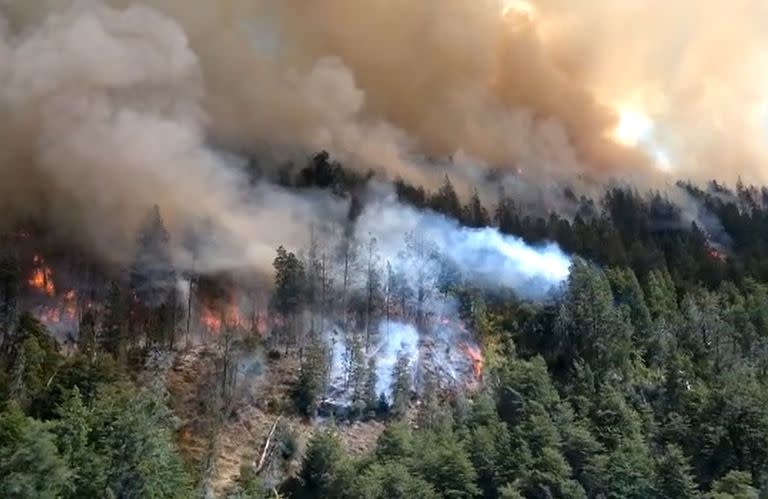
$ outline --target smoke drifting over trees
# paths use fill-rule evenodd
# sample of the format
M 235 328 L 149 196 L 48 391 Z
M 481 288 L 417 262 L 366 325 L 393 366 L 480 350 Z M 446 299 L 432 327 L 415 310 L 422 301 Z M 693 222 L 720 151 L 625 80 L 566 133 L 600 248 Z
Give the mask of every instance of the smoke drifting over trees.
M 266 490 L 296 498 L 568 497 L 755 497 L 768 495 L 768 190 L 750 185 L 764 180 L 767 66 L 764 1 L 684 0 L 676 1 L 558 0 L 0 0 L 0 447 L 0 497 L 263 497 Z M 333 433 L 350 429 L 375 432 L 359 458 Z M 333 431 L 318 428 L 330 418 L 339 424 Z M 715 171 L 724 182 L 701 183 Z
M 175 243 L 187 231 L 207 233 L 196 257 L 197 265 L 213 271 L 246 267 L 268 269 L 273 249 L 281 243 L 298 247 L 306 242 L 306 226 L 344 220 L 348 202 L 321 195 L 296 195 L 242 173 L 254 159 L 265 178 L 275 180 L 278 164 L 324 148 L 353 168 L 433 187 L 449 172 L 462 195 L 476 184 L 485 196 L 496 195 L 497 186 L 535 200 L 539 191 L 547 204 L 562 205 L 562 196 L 547 186 L 567 182 L 588 190 L 614 176 L 660 186 L 667 180 L 652 167 L 662 152 L 674 167 L 673 175 L 705 175 L 715 168 L 731 177 L 761 178 L 755 164 L 765 149 L 751 118 L 736 126 L 743 116 L 762 112 L 762 55 L 752 48 L 761 39 L 752 22 L 763 7 L 751 1 L 729 9 L 715 1 L 697 3 L 686 34 L 675 33 L 672 26 L 610 2 L 534 3 L 486 1 L 366 2 L 226 1 L 222 2 L 151 0 L 140 6 L 126 1 L 50 1 L 31 4 L 3 3 L 0 54 L 0 105 L 6 117 L 0 132 L 5 147 L 0 158 L 2 223 L 40 219 L 64 236 L 86 241 L 109 261 L 126 263 L 134 251 L 132 236 L 151 205 L 159 203 Z M 643 143 L 625 145 L 612 136 L 628 106 L 652 120 L 654 151 Z M 723 62 L 737 39 L 746 49 L 713 79 L 710 65 Z M 193 256 L 179 243 L 172 249 L 175 264 L 190 268 Z M 593 29 L 608 18 L 633 20 L 627 30 Z M 729 21 L 722 30 L 709 30 L 703 23 L 711 15 Z M 224 154 L 209 145 L 214 142 L 247 155 Z M 718 130 L 728 128 L 729 141 L 719 139 Z

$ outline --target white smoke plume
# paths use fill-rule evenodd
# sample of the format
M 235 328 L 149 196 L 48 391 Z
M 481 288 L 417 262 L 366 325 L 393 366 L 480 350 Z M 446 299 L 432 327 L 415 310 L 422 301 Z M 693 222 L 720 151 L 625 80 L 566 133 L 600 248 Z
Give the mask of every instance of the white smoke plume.
M 439 271 L 439 263 L 431 258 L 444 259 L 469 280 L 496 289 L 512 289 L 520 296 L 531 299 L 543 299 L 559 288 L 569 274 L 571 259 L 555 244 L 549 244 L 539 247 L 530 246 L 519 238 L 502 234 L 497 229 L 489 227 L 478 229 L 463 227 L 456 221 L 430 211 L 420 211 L 398 203 L 389 196 L 368 203 L 356 224 L 358 240 L 365 241 L 372 237 L 376 240 L 379 252 L 413 280 L 419 275 L 429 274 L 433 280 Z M 412 250 L 402 252 L 410 246 Z

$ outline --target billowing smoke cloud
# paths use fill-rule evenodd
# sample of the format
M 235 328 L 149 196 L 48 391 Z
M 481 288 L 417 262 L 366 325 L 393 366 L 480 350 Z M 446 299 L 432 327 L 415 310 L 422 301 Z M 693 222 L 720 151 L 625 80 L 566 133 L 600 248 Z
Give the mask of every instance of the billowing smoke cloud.
M 538 247 L 532 247 L 517 237 L 504 235 L 494 228 L 474 229 L 460 226 L 456 221 L 429 211 L 421 211 L 396 203 L 391 196 L 369 203 L 357 222 L 358 240 L 363 241 L 373 237 L 377 243 L 377 250 L 397 267 L 404 270 L 406 275 L 415 280 L 424 278 L 419 276 L 431 275 L 433 279 L 442 272 L 441 267 L 447 264 L 458 271 L 458 275 L 489 287 L 512 289 L 519 295 L 527 298 L 538 299 L 545 297 L 558 287 L 568 277 L 571 261 L 555 244 Z
M 197 55 L 190 49 L 185 33 L 175 21 L 149 8 L 136 5 L 119 11 L 97 2 L 78 2 L 73 6 L 50 14 L 17 35 L 7 34 L 0 48 L 0 106 L 6 119 L 0 129 L 4 156 L 0 162 L 0 208 L 4 213 L 44 218 L 64 235 L 85 239 L 104 255 L 120 262 L 129 258 L 137 228 L 153 204 L 157 202 L 176 237 L 187 227 L 209 226 L 209 239 L 217 243 L 203 246 L 196 263 L 198 270 L 268 266 L 277 245 L 302 243 L 307 222 L 345 210 L 328 200 L 297 196 L 264 184 L 252 190 L 237 165 L 206 147 L 206 120 L 202 105 L 204 90 Z M 187 255 L 178 254 L 181 263 Z
M 373 0 L 358 2 L 340 0 L 318 3 L 267 0 L 216 2 L 157 0 L 150 2 L 182 21 L 201 60 L 209 92 L 206 102 L 218 134 L 247 142 L 257 137 L 273 144 L 299 144 L 311 149 L 323 147 L 360 166 L 377 168 L 420 182 L 442 178 L 431 174 L 424 157 L 466 156 L 487 167 L 526 172 L 540 181 L 645 164 L 645 159 L 607 137 L 617 120 L 614 111 L 598 103 L 588 90 L 561 70 L 548 54 L 533 26 L 519 26 L 514 19 L 503 19 L 499 0 L 471 2 L 460 0 L 418 2 Z
M 574 178 L 635 180 L 654 184 L 665 179 L 651 167 L 655 162 L 686 178 L 710 174 L 765 181 L 758 164 L 767 157 L 764 133 L 768 102 L 762 93 L 767 79 L 764 31 L 759 23 L 768 8 L 760 0 L 647 2 L 640 6 L 607 0 L 420 0 L 329 0 L 321 2 L 298 0 L 146 0 L 140 5 L 130 0 L 52 0 L 36 2 L 0 2 L 0 105 L 5 119 L 0 128 L 0 208 L 4 213 L 45 218 L 66 234 L 85 239 L 110 258 L 124 262 L 132 247 L 131 236 L 151 205 L 158 202 L 174 234 L 199 223 L 213 228 L 216 244 L 206 246 L 199 264 L 210 269 L 268 265 L 277 244 L 300 245 L 306 236 L 305 224 L 334 220 L 345 208 L 324 198 L 301 198 L 266 185 L 250 193 L 238 166 L 205 146 L 211 140 L 240 147 L 301 155 L 324 147 L 353 167 L 372 168 L 420 183 L 437 183 L 448 170 L 457 184 L 481 182 L 491 169 L 536 186 Z M 436 230 L 435 238 L 453 234 L 462 238 L 441 240 L 446 248 L 471 248 L 482 241 L 502 256 L 512 243 L 491 233 Z M 458 263 L 492 275 L 482 262 L 497 262 L 487 255 L 473 261 L 475 250 L 449 256 Z M 531 277 L 523 274 L 502 277 L 507 282 L 521 282 Z
M 577 175 L 626 177 L 653 183 L 647 165 L 657 163 L 684 177 L 722 176 L 766 180 L 758 164 L 766 158 L 765 127 L 768 105 L 764 92 L 768 75 L 765 32 L 760 22 L 768 9 L 763 1 L 683 0 L 671 6 L 661 0 L 639 3 L 604 0 L 383 0 L 306 2 L 301 0 L 232 0 L 214 3 L 203 0 L 149 0 L 151 4 L 169 13 L 184 26 L 201 61 L 209 92 L 205 101 L 218 131 L 226 136 L 319 147 L 408 177 L 425 175 L 422 163 L 413 158 L 420 153 L 443 157 L 460 152 L 490 167 L 517 170 L 540 182 Z M 650 127 L 635 122 L 626 148 L 613 135 L 622 118 L 648 120 Z

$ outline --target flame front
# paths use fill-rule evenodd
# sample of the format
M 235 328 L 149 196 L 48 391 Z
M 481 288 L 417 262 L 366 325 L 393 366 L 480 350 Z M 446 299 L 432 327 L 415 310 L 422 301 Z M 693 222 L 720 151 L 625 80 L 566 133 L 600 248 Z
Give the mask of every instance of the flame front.
M 222 326 L 222 322 L 220 318 L 209 308 L 204 306 L 201 313 L 200 318 L 200 322 L 204 329 L 210 332 L 219 333 Z
M 223 325 L 232 328 L 241 328 L 243 325 L 238 307 L 235 303 L 231 303 L 226 306 L 224 311 L 217 311 L 204 305 L 200 314 L 200 323 L 203 328 L 208 331 L 217 334 L 221 332 Z

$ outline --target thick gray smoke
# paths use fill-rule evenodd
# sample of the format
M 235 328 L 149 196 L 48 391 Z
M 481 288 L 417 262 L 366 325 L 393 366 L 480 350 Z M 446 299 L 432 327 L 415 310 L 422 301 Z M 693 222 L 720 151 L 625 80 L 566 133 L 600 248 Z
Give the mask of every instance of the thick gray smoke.
M 0 106 L 5 118 L 0 132 L 3 145 L 0 161 L 0 210 L 12 218 L 37 217 L 44 219 L 63 235 L 86 242 L 112 261 L 123 262 L 130 256 L 137 228 L 153 204 L 158 203 L 177 245 L 186 228 L 206 225 L 217 244 L 206 245 L 196 257 L 197 270 L 217 270 L 243 267 L 267 268 L 277 245 L 303 243 L 306 225 L 321 217 L 334 218 L 344 207 L 318 196 L 299 197 L 266 184 L 252 190 L 237 164 L 206 147 L 207 120 L 202 107 L 204 88 L 197 55 L 190 49 L 186 35 L 176 22 L 152 9 L 136 5 L 118 11 L 99 2 L 76 2 L 72 7 L 44 16 L 40 22 L 13 35 L 4 29 L 0 49 Z M 178 251 L 176 257 L 180 266 L 190 263 L 190 256 Z
M 200 61 L 180 24 L 157 9 L 132 4 L 121 10 L 98 1 L 66 2 L 48 10 L 12 9 L 0 46 L 0 106 L 7 118 L 0 131 L 5 146 L 1 160 L 0 208 L 12 218 L 40 217 L 73 240 L 82 240 L 112 261 L 124 263 L 132 254 L 136 230 L 153 204 L 157 203 L 171 232 L 177 266 L 208 272 L 244 268 L 268 269 L 277 246 L 299 247 L 305 245 L 309 224 L 320 227 L 342 221 L 347 210 L 344 202 L 319 194 L 294 194 L 269 184 L 251 185 L 236 158 L 223 156 L 206 145 L 211 123 L 203 106 L 209 99 Z M 403 235 L 416 229 L 453 263 L 490 284 L 511 287 L 525 295 L 538 296 L 567 273 L 567 259 L 553 249 L 534 250 L 492 231 L 466 231 L 438 216 L 421 214 L 391 202 L 369 208 L 368 214 L 382 208 L 380 220 L 361 219 L 358 231 L 375 233 L 383 244 L 393 249 L 403 244 Z M 397 164 L 400 146 L 370 154 L 369 147 L 382 148 L 408 139 L 384 122 L 364 127 L 351 118 L 362 111 L 365 99 L 348 67 L 338 57 L 320 57 L 302 78 L 285 77 L 301 103 L 316 111 L 327 128 L 312 128 L 310 146 L 330 145 L 343 152 L 357 150 L 362 156 L 379 158 L 390 166 Z M 186 235 L 201 231 L 206 234 L 193 253 L 185 249 Z M 284 131 L 303 131 L 307 110 L 303 109 L 293 128 L 274 117 Z M 249 85 L 273 84 L 270 74 L 247 77 Z M 275 113 L 274 106 L 262 112 Z

